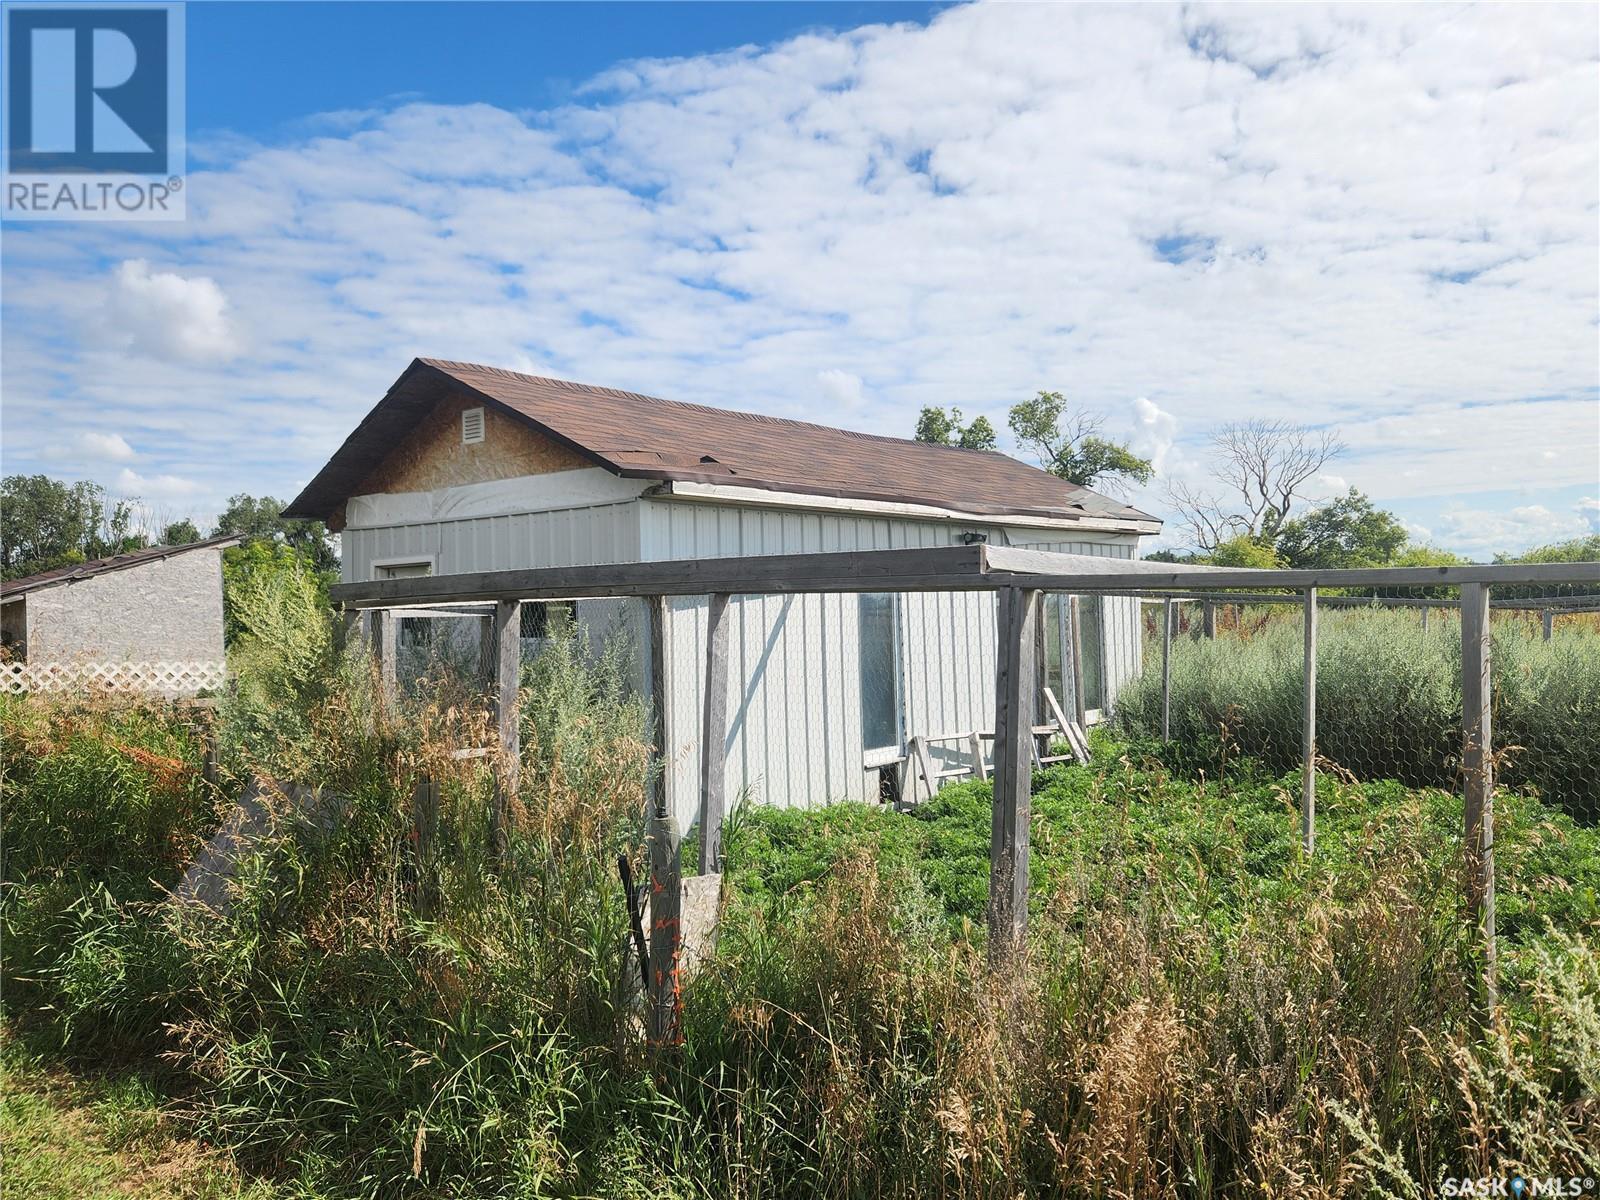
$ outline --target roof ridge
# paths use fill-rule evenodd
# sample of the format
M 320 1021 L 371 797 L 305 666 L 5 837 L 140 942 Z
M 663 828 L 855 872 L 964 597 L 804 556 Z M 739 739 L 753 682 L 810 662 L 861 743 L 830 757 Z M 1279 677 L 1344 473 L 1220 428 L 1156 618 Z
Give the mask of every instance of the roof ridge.
M 0 590 L 12 594 L 48 584 L 66 583 L 149 561 L 153 561 L 196 550 L 209 548 L 243 539 L 243 534 L 229 533 L 185 543 L 161 544 L 124 551 L 79 563 L 65 564 L 22 577 L 0 581 Z
M 529 374 L 490 365 L 422 357 L 419 361 L 450 373 L 459 369 L 501 376 L 514 380 L 585 392 L 599 393 L 617 399 L 646 402 L 734 418 L 820 431 L 858 439 L 924 448 L 930 451 L 952 451 L 964 454 L 983 454 L 1017 462 L 1000 451 L 944 445 L 890 435 L 871 433 L 785 417 L 661 397 L 577 381 Z M 1081 486 L 1062 479 L 1064 486 L 1082 491 Z

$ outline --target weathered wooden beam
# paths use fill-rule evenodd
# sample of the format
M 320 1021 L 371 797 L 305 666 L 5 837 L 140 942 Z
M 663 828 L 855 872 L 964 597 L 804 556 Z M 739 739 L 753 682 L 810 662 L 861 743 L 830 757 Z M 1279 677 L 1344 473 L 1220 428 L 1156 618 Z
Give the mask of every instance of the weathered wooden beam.
M 652 761 L 650 776 L 650 804 L 654 813 L 660 815 L 674 811 L 670 748 L 673 743 L 669 726 L 672 695 L 670 633 L 670 606 L 667 596 L 646 597 L 648 629 L 648 662 L 651 711 Z
M 480 626 L 478 656 L 478 676 L 482 686 L 487 687 L 497 677 L 496 638 L 494 613 L 492 609 L 484 613 Z
M 723 822 L 725 813 L 727 712 L 728 686 L 728 594 L 716 593 L 709 597 L 700 764 L 700 825 L 699 870 L 702 875 L 721 871 Z
M 1203 636 L 1209 640 L 1214 639 L 1216 635 L 1216 602 L 1207 598 L 1202 604 L 1203 620 Z
M 1421 628 L 1423 632 L 1428 632 L 1431 606 L 1425 603 L 1421 605 Z
M 1171 657 L 1173 633 L 1173 624 L 1175 617 L 1175 601 L 1168 599 L 1163 602 L 1162 613 L 1162 740 L 1164 744 L 1170 742 L 1171 688 Z
M 676 821 L 669 809 L 657 809 L 648 825 L 647 846 L 650 868 L 649 986 L 650 998 L 648 1037 L 654 1047 L 671 1047 L 682 1044 L 680 973 L 682 949 L 681 907 L 682 903 L 681 841 Z
M 497 602 L 493 622 L 497 646 L 495 704 L 500 760 L 496 786 L 493 822 L 497 849 L 503 850 L 509 833 L 510 800 L 516 795 L 520 763 L 521 605 L 516 600 Z
M 397 694 L 398 621 L 394 613 L 386 609 L 378 609 L 373 612 L 369 627 L 372 655 L 378 666 L 381 691 L 385 702 L 391 702 Z
M 1547 642 L 1551 640 L 1553 635 L 1553 628 L 1554 612 L 1552 608 L 1547 607 L 1542 610 L 1542 634 L 1543 640 Z
M 1301 811 L 1301 831 L 1303 848 L 1308 855 L 1315 850 L 1316 766 L 1317 738 L 1316 726 L 1317 708 L 1317 588 L 1311 587 L 1304 591 L 1304 673 L 1302 750 L 1303 772 Z
M 1483 989 L 1486 1006 L 1492 1010 L 1497 996 L 1496 963 L 1493 797 L 1493 767 L 1491 712 L 1491 641 L 1489 591 L 1484 585 L 1471 583 L 1461 586 L 1463 729 L 1463 762 L 1465 781 L 1464 841 L 1467 897 L 1483 944 L 1484 960 Z
M 1031 815 L 1031 743 L 1035 661 L 1032 652 L 1040 598 L 1040 592 L 1005 588 L 999 595 L 998 652 L 990 890 L 987 911 L 991 962 L 1002 963 L 1018 952 L 1026 931 L 1028 894 L 1029 830 Z
M 989 772 L 985 760 L 983 750 L 983 739 L 979 732 L 974 731 L 969 736 L 969 742 L 973 773 L 975 778 L 985 780 L 989 779 Z
M 1087 710 L 1082 662 L 1081 609 L 1079 597 L 1075 595 L 1069 598 L 1068 606 L 1069 618 L 1068 643 L 1070 650 L 1075 719 L 1080 728 L 1087 728 Z

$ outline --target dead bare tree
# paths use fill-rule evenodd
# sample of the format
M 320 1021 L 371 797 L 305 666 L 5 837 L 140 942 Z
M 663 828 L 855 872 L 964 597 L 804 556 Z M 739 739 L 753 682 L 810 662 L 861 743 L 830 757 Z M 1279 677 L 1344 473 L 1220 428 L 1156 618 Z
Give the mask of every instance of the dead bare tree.
M 1240 535 L 1274 540 L 1295 504 L 1306 500 L 1303 489 L 1328 463 L 1347 449 L 1335 430 L 1317 430 L 1280 420 L 1255 419 L 1223 425 L 1210 438 L 1215 457 L 1211 474 L 1221 486 L 1220 492 L 1177 481 L 1168 482 L 1167 499 L 1177 510 L 1198 549 L 1209 551 Z

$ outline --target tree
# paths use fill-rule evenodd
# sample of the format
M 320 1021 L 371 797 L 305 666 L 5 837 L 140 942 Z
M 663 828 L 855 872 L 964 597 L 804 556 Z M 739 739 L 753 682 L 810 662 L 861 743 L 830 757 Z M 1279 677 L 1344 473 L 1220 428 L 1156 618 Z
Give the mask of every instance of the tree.
M 283 502 L 270 496 L 254 497 L 246 494 L 232 496 L 219 516 L 212 535 L 241 534 L 247 541 L 262 540 L 284 543 L 299 552 L 313 569 L 319 572 L 335 572 L 338 568 L 338 557 L 328 539 L 328 532 L 322 522 L 308 519 L 290 519 L 282 516 Z
M 1007 423 L 1021 445 L 1035 455 L 1042 468 L 1067 481 L 1085 487 L 1101 486 L 1116 492 L 1125 491 L 1129 482 L 1148 483 L 1153 475 L 1153 463 L 1134 454 L 1126 445 L 1099 436 L 1102 419 L 1085 413 L 1069 413 L 1065 397 L 1059 392 L 1041 391 L 1034 397 L 1011 407 Z
M 1408 541 L 1407 530 L 1392 513 L 1376 508 L 1368 497 L 1353 487 L 1346 493 L 1310 511 L 1305 517 L 1288 520 L 1278 530 L 1276 549 L 1290 567 L 1332 569 L 1389 566 Z
M 1271 545 L 1248 535 L 1241 535 L 1217 546 L 1202 560 L 1209 565 L 1265 570 L 1283 568 L 1285 561 Z
M 1346 449 L 1334 430 L 1315 430 L 1279 420 L 1258 419 L 1222 426 L 1211 438 L 1215 459 L 1211 474 L 1221 486 L 1220 493 L 1175 480 L 1168 484 L 1168 499 L 1179 512 L 1194 543 L 1207 552 L 1242 534 L 1275 543 L 1294 506 L 1305 501 L 1304 487 L 1330 462 Z
M 136 508 L 131 500 L 108 501 L 104 487 L 85 480 L 70 484 L 41 474 L 7 476 L 0 485 L 0 574 L 9 579 L 140 548 L 149 541 L 136 526 Z
M 995 450 L 997 445 L 995 430 L 986 417 L 979 415 L 963 428 L 961 411 L 958 407 L 947 410 L 941 407 L 927 406 L 921 410 L 915 433 L 915 441 L 978 450 Z
M 192 520 L 185 518 L 168 524 L 163 528 L 160 539 L 161 545 L 184 545 L 202 540 L 202 535 Z
M 1499 554 L 1495 556 L 1495 563 L 1554 563 L 1600 561 L 1600 534 L 1594 534 L 1534 548 L 1519 555 Z

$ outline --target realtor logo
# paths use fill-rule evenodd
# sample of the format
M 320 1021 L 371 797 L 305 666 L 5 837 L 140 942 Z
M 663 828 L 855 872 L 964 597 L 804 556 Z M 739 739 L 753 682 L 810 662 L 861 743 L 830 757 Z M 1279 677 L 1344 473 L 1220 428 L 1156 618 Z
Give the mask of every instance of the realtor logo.
M 133 4 L 110 7 L 17 3 L 4 6 L 5 181 L 3 215 L 9 219 L 183 219 L 183 13 L 181 4 Z

